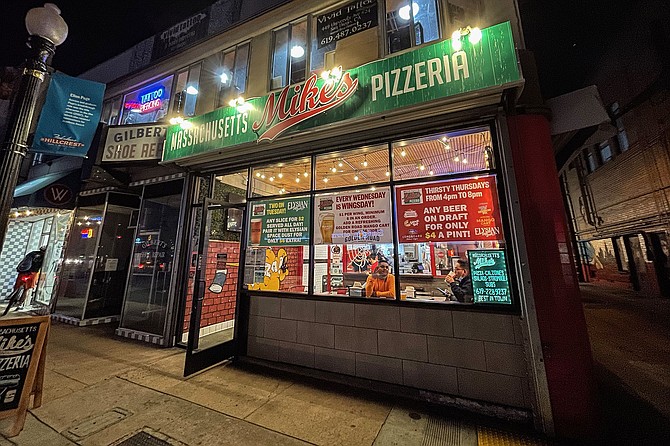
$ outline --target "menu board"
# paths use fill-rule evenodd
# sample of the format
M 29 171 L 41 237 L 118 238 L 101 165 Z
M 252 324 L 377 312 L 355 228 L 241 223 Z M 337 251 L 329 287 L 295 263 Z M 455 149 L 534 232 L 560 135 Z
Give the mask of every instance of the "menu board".
M 389 186 L 372 191 L 358 192 L 346 192 L 317 196 L 315 203 L 314 221 L 317 226 L 314 233 L 315 244 L 381 243 L 393 243 L 391 228 L 390 193 Z
M 477 177 L 404 186 L 396 188 L 397 217 L 399 242 L 406 243 L 464 241 L 500 241 L 504 239 L 501 223 L 495 175 L 486 175 Z
M 251 208 L 251 216 L 249 225 L 249 246 L 265 246 L 284 245 L 288 246 L 307 245 L 309 241 L 310 211 L 309 197 L 297 197 L 299 198 L 282 199 L 254 202 Z
M 377 0 L 358 0 L 322 15 L 317 16 L 317 36 L 319 49 L 327 45 L 360 32 L 378 25 Z
M 28 372 L 39 332 L 40 323 L 0 327 L 0 412 L 18 408 Z
M 504 250 L 468 250 L 468 256 L 470 264 L 474 298 L 474 303 L 481 303 L 512 304 Z

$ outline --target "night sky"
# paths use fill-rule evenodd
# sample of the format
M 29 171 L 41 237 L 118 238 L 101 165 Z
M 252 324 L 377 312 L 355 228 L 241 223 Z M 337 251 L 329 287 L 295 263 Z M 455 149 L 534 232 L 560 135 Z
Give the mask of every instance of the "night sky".
M 611 0 L 519 0 L 527 48 L 534 51 L 538 63 L 544 96 L 549 98 L 583 86 L 588 76 L 589 67 L 597 64 L 598 58 L 618 28 L 617 21 L 627 8 L 634 8 L 637 1 Z M 89 0 L 55 0 L 70 28 L 68 38 L 57 50 L 52 64 L 56 69 L 75 76 L 125 50 L 144 39 L 161 31 L 178 21 L 211 4 L 215 0 L 191 0 L 178 2 L 166 0 L 118 0 L 101 2 Z M 15 66 L 21 63 L 25 54 L 24 46 L 27 35 L 24 24 L 25 14 L 29 8 L 43 5 L 44 1 L 28 0 L 3 0 L 3 11 L 0 17 L 0 40 L 2 47 L 0 54 L 0 66 Z
M 61 14 L 69 28 L 68 38 L 56 51 L 53 61 L 53 66 L 64 73 L 75 76 L 116 55 L 177 22 L 180 18 L 184 18 L 210 5 L 215 0 L 184 0 L 180 1 L 160 0 L 119 0 L 107 1 L 85 0 L 52 0 L 61 10 Z M 42 6 L 46 1 L 28 0 L 2 0 L 2 11 L 0 15 L 0 40 L 2 47 L 0 51 L 0 66 L 18 66 L 25 58 L 25 42 L 28 36 L 24 23 L 25 15 L 30 8 Z

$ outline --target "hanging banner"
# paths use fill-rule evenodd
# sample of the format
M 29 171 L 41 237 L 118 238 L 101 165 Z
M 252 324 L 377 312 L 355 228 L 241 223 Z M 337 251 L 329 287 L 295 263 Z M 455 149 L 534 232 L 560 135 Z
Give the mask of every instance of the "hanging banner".
M 297 246 L 309 244 L 310 209 L 308 196 L 288 199 L 280 199 L 256 202 L 252 204 L 249 232 L 249 246 L 272 246 L 276 245 Z
M 396 200 L 399 243 L 407 243 L 463 241 L 503 241 L 503 236 L 495 174 L 471 178 L 410 185 L 396 188 Z
M 474 298 L 474 303 L 501 303 L 512 304 L 511 296 L 504 250 L 469 250 L 467 253 L 469 259 Z
M 52 76 L 45 101 L 35 133 L 32 151 L 61 155 L 86 157 L 98 125 L 100 117 L 105 88 L 104 84 L 72 77 L 56 71 Z
M 315 203 L 314 221 L 317 226 L 314 232 L 315 244 L 381 243 L 393 243 L 391 228 L 390 193 L 390 187 L 383 187 L 374 191 L 356 192 L 344 192 L 317 196 Z
M 522 83 L 510 23 L 506 22 L 482 30 L 482 39 L 472 44 L 465 38 L 456 45 L 449 39 L 350 69 L 342 73 L 330 74 L 326 80 L 314 73 L 301 83 L 287 86 L 282 90 L 263 97 L 254 98 L 239 106 L 227 106 L 187 120 L 188 124 L 169 126 L 162 161 L 172 161 L 251 142 L 272 141 L 281 136 L 298 133 L 310 129 L 341 124 L 364 117 L 392 113 L 401 109 L 495 87 L 500 89 Z

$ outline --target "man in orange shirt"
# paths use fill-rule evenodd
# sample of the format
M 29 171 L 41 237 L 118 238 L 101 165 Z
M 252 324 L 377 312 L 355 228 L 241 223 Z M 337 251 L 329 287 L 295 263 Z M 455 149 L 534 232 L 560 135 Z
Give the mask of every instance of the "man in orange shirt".
M 389 273 L 389 265 L 388 261 L 384 259 L 380 259 L 376 269 L 372 275 L 368 276 L 365 286 L 366 292 L 366 297 L 378 297 L 395 299 L 395 280 L 393 274 Z

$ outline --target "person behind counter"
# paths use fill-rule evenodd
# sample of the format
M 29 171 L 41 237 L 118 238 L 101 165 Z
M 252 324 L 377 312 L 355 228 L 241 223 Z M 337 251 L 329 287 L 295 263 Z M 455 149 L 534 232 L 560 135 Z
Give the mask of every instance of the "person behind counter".
M 449 284 L 454 295 L 459 302 L 468 303 L 473 303 L 473 287 L 470 272 L 469 262 L 466 260 L 460 259 L 456 261 L 457 265 L 454 269 L 454 275 L 447 275 L 444 280 Z
M 366 297 L 372 297 L 395 298 L 395 279 L 393 274 L 389 273 L 389 264 L 386 259 L 380 258 L 378 264 L 372 275 L 369 275 L 365 284 Z

